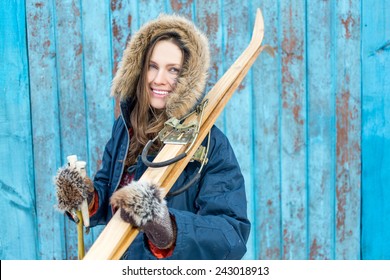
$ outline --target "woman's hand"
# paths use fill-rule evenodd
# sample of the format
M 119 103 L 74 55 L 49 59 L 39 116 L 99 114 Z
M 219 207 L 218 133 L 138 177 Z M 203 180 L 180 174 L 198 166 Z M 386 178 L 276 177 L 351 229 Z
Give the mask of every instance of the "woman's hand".
M 162 198 L 162 194 L 159 187 L 145 182 L 137 181 L 126 186 L 115 192 L 111 198 L 111 205 L 116 209 L 120 208 L 120 214 L 122 219 L 143 231 L 144 231 L 149 240 L 157 247 L 161 249 L 169 248 L 174 244 L 176 237 L 175 223 L 171 218 L 168 209 L 166 205 L 166 201 Z
M 67 166 L 59 169 L 55 178 L 56 191 L 58 203 L 58 208 L 63 211 L 67 211 L 70 212 L 75 209 L 78 209 L 82 203 L 84 199 L 87 199 L 88 205 L 93 199 L 94 193 L 94 189 L 92 181 L 88 177 L 82 178 L 82 177 L 79 171 L 72 167 Z

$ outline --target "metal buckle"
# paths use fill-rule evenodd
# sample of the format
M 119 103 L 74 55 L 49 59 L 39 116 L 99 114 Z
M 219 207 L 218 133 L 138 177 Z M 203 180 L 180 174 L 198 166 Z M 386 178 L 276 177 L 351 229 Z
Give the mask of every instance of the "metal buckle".
M 174 129 L 167 137 L 163 139 L 164 144 L 178 144 L 185 145 L 189 143 L 193 140 L 196 130 L 196 128 L 192 128 L 185 130 L 186 131 Z
M 144 164 L 149 167 L 163 167 L 177 162 L 187 156 L 187 154 L 193 146 L 197 138 L 199 133 L 200 125 L 202 121 L 204 110 L 208 103 L 208 100 L 206 99 L 199 104 L 194 111 L 191 112 L 179 120 L 175 118 L 172 118 L 165 122 L 164 127 L 159 133 L 153 140 L 149 140 L 142 152 L 141 157 Z M 168 144 L 176 144 L 185 145 L 189 144 L 186 151 L 171 159 L 161 162 L 150 162 L 147 158 L 148 152 L 152 145 L 157 139 L 158 137 L 163 143 Z M 193 121 L 188 124 L 184 124 L 181 122 L 194 113 L 198 114 L 198 120 Z
M 207 164 L 208 160 L 207 156 L 208 150 L 209 147 L 207 145 L 207 147 L 200 145 L 195 153 L 192 158 L 191 161 L 197 161 L 204 165 Z
M 164 128 L 162 130 L 159 134 L 160 140 L 165 144 L 176 144 L 185 145 L 195 140 L 199 132 L 199 128 L 203 115 L 203 111 L 207 104 L 209 100 L 205 100 L 199 104 L 191 113 L 185 116 L 179 120 L 174 117 L 165 122 Z M 194 113 L 198 114 L 198 120 L 195 120 L 188 124 L 182 124 L 183 119 L 184 120 Z

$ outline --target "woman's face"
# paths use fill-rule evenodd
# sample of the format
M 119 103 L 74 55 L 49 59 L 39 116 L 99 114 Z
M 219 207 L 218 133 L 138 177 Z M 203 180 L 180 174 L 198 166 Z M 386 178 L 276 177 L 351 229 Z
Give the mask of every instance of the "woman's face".
M 173 91 L 182 65 L 182 52 L 176 44 L 166 40 L 157 42 L 153 50 L 148 68 L 147 76 L 147 80 L 150 98 L 150 103 L 153 108 L 157 109 L 161 109 L 165 108 L 167 96 Z

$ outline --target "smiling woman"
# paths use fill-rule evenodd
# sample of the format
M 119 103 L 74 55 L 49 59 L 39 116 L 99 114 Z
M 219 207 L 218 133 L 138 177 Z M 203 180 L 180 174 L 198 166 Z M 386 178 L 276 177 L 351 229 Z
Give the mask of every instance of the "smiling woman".
M 177 44 L 173 43 L 175 41 L 162 40 L 157 43 L 152 51 L 152 55 L 149 64 L 147 75 L 148 90 L 150 91 L 150 105 L 156 109 L 161 109 L 165 108 L 167 94 L 168 95 L 174 90 L 179 73 L 182 66 L 182 59 L 183 55 L 181 50 Z
M 226 136 L 214 126 L 202 145 L 208 147 L 207 164 L 201 168 L 201 163 L 195 160 L 190 162 L 179 177 L 165 200 L 159 187 L 151 183 L 139 180 L 147 168 L 140 158 L 142 151 L 149 140 L 156 138 L 167 120 L 172 117 L 179 119 L 189 113 L 200 103 L 204 93 L 209 64 L 209 51 L 207 39 L 190 21 L 182 17 L 163 15 L 143 26 L 132 38 L 125 49 L 121 64 L 112 83 L 112 95 L 119 96 L 121 103 L 121 115 L 115 122 L 111 137 L 106 146 L 102 162 L 102 167 L 97 173 L 93 182 L 85 180 L 83 184 L 76 171 L 66 167 L 58 172 L 56 182 L 59 201 L 63 201 L 64 190 L 73 184 L 83 190 L 80 195 L 89 201 L 90 221 L 91 226 L 108 223 L 116 211 L 120 211 L 120 215 L 123 220 L 140 229 L 143 234 L 138 235 L 124 254 L 123 259 L 155 259 L 159 258 L 180 259 L 240 259 L 244 256 L 250 229 L 250 224 L 247 218 L 247 206 L 244 179 L 234 153 Z M 159 139 L 150 150 L 154 157 L 163 146 Z M 177 192 L 190 182 L 191 187 L 182 192 Z M 193 182 L 192 178 L 201 170 L 199 179 Z

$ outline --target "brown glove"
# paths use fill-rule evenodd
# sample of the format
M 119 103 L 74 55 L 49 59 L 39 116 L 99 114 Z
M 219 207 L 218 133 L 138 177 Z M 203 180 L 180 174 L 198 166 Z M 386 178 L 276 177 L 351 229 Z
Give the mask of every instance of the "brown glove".
M 145 182 L 137 181 L 130 184 L 122 188 L 113 194 L 110 202 L 114 209 L 122 208 L 120 214 L 122 219 L 143 231 L 151 242 L 157 247 L 161 249 L 170 248 L 174 243 L 176 239 L 176 227 L 175 222 L 171 218 L 165 201 L 162 197 L 162 193 L 159 187 Z
M 79 172 L 75 168 L 66 166 L 59 169 L 55 178 L 56 192 L 58 203 L 58 208 L 62 211 L 66 211 L 70 212 L 75 209 L 78 209 L 82 202 L 86 198 L 89 206 L 93 200 L 94 194 L 94 189 L 92 181 L 88 177 L 82 178 Z

